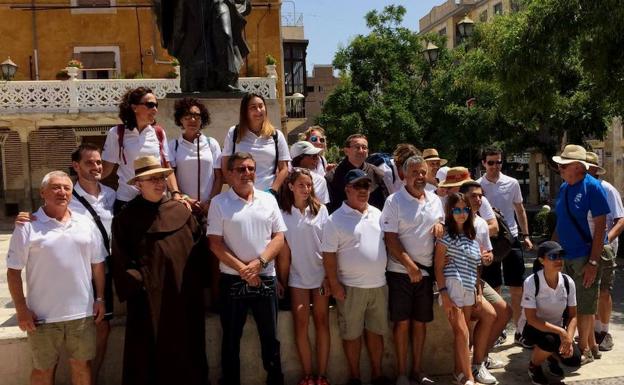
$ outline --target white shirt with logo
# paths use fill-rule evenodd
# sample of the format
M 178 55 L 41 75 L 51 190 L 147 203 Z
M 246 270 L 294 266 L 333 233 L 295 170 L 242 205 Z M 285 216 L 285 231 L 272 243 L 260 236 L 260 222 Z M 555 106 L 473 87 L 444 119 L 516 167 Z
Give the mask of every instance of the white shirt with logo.
M 476 181 L 481 184 L 483 191 L 492 206 L 499 209 L 502 213 L 509 227 L 511 232 L 515 238 L 518 234 L 518 226 L 515 219 L 515 210 L 514 205 L 523 203 L 523 199 L 520 187 L 518 181 L 514 178 L 505 175 L 502 172 L 496 182 L 491 182 L 484 175 Z
M 547 284 L 544 275 L 544 270 L 537 271 L 540 284 L 538 296 L 535 296 L 535 284 L 533 274 L 526 278 L 523 285 L 523 294 L 521 304 L 523 309 L 519 322 L 519 327 L 523 328 L 526 323 L 526 317 L 524 313 L 525 308 L 537 309 L 537 317 L 542 320 L 558 326 L 562 326 L 562 315 L 567 306 L 577 306 L 576 295 L 576 290 L 574 281 L 571 277 L 567 276 L 570 291 L 566 294 L 564 279 L 562 273 L 558 273 L 559 278 L 557 286 L 554 290 Z

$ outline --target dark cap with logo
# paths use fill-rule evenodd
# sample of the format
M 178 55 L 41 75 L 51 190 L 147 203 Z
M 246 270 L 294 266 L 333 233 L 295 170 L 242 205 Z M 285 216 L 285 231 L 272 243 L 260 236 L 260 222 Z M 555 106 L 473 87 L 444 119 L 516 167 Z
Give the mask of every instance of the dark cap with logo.
M 546 257 L 553 254 L 557 254 L 562 252 L 563 250 L 561 246 L 557 242 L 553 241 L 545 241 L 539 245 L 537 253 L 538 257 Z
M 358 181 L 363 180 L 367 180 L 372 182 L 371 178 L 370 177 L 367 173 L 360 169 L 352 169 L 345 174 L 344 181 L 346 185 L 348 184 L 352 184 Z

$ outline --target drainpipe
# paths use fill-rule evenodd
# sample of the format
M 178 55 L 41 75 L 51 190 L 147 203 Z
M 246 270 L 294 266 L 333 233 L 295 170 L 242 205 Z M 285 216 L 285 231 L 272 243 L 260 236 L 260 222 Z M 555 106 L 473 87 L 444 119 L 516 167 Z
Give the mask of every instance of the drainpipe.
M 38 50 L 37 27 L 36 13 L 35 6 L 35 0 L 31 0 L 32 11 L 32 22 L 33 52 L 34 61 L 35 75 L 35 80 L 39 80 L 39 71 Z

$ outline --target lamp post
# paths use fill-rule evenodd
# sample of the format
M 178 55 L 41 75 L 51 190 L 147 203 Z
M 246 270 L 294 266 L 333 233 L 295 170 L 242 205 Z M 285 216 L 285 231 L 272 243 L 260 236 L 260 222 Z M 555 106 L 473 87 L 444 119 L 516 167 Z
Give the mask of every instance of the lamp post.
M 430 42 L 429 41 L 423 53 L 427 62 L 428 62 L 430 66 L 434 66 L 438 59 L 439 48 L 437 46 Z
M 474 30 L 474 21 L 467 16 L 469 15 L 466 15 L 463 19 L 458 22 L 457 25 L 458 31 L 462 40 L 462 41 L 470 37 L 472 34 Z
M 18 68 L 18 66 L 8 57 L 5 61 L 0 64 L 0 66 L 2 73 L 3 79 L 7 80 L 7 81 L 12 79 L 16 72 Z

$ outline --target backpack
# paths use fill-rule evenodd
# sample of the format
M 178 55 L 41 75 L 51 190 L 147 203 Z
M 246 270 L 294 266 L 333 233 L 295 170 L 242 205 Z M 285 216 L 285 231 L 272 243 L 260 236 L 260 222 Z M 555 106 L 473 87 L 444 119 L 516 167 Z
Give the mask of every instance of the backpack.
M 492 245 L 492 251 L 494 255 L 494 261 L 497 262 L 501 261 L 508 256 L 512 249 L 512 246 L 514 242 L 514 238 L 508 225 L 501 211 L 497 208 L 492 207 L 493 211 L 494 211 L 499 230 L 497 235 L 490 238 Z
M 278 134 L 277 130 L 277 128 L 271 136 L 274 141 L 275 151 L 275 160 L 273 174 L 275 175 L 277 172 L 279 160 Z M 239 125 L 236 125 L 233 134 L 233 139 L 232 156 L 235 152 Z
M 366 162 L 374 165 L 378 167 L 382 164 L 386 164 L 390 169 L 392 173 L 392 182 L 395 183 L 396 179 L 394 168 L 392 162 L 392 155 L 388 153 L 375 153 L 367 156 Z
M 159 125 L 155 124 L 151 126 L 154 128 L 159 144 L 159 153 L 162 167 L 168 167 L 164 152 L 164 147 L 163 143 L 165 139 L 165 134 L 164 129 Z M 124 148 L 123 141 L 125 133 L 125 124 L 118 124 L 116 128 L 118 138 L 119 154 L 119 159 L 123 161 L 123 164 L 127 164 L 127 162 L 123 149 Z
M 533 275 L 534 282 L 535 286 L 535 298 L 537 298 L 539 291 L 540 285 L 540 281 L 537 273 L 536 271 Z M 567 275 L 562 273 L 566 295 L 566 302 L 568 297 L 570 288 L 569 279 Z M 569 317 L 567 305 L 562 315 L 564 325 L 566 325 Z M 542 269 L 540 267 L 540 269 L 538 271 Z

